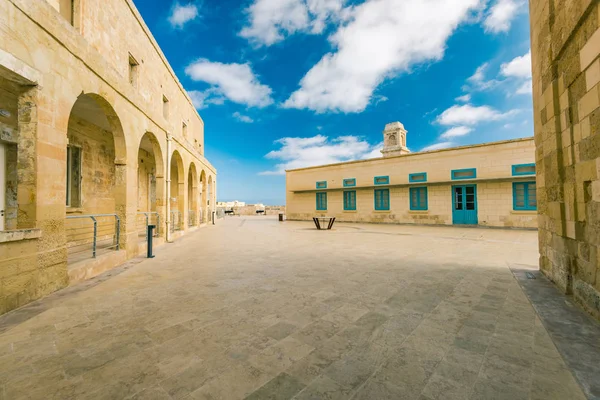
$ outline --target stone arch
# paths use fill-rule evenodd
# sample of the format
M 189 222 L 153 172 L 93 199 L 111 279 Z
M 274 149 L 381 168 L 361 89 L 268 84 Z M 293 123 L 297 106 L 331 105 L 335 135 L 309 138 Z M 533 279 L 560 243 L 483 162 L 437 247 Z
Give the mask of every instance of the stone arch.
M 82 93 L 74 103 L 69 114 L 67 129 L 66 169 L 65 204 L 69 211 L 75 211 L 84 215 L 107 214 L 117 214 L 120 224 L 115 223 L 115 217 L 99 217 L 97 224 L 97 250 L 107 249 L 126 248 L 127 242 L 128 222 L 135 225 L 135 221 L 127 221 L 127 146 L 121 121 L 112 105 L 100 95 L 93 93 Z M 82 238 L 80 232 L 87 231 L 77 225 L 86 223 L 81 220 L 68 220 L 66 228 L 68 247 L 74 254 L 82 244 L 91 243 L 91 237 Z
M 145 239 L 145 222 L 158 225 L 160 221 L 165 221 L 165 178 L 163 152 L 160 144 L 156 136 L 151 132 L 146 132 L 142 137 L 138 146 L 137 167 L 137 205 L 138 217 L 143 222 L 144 228 L 139 234 L 139 237 Z M 158 233 L 163 234 L 158 226 Z
M 390 134 L 388 138 L 388 145 L 391 146 L 396 146 L 397 144 L 397 139 L 395 134 Z
M 213 189 L 213 179 L 212 175 L 209 175 L 207 185 L 207 205 L 209 218 L 212 218 L 212 213 L 215 209 Z
M 206 222 L 207 202 L 207 182 L 206 173 L 203 168 L 200 174 L 200 206 L 201 222 Z
M 197 170 L 195 164 L 191 161 L 188 171 L 188 226 L 198 226 L 198 199 L 199 195 L 198 190 L 198 177 Z
M 173 230 L 184 230 L 185 202 L 185 173 L 183 160 L 180 154 L 177 150 L 174 150 L 171 157 L 170 174 L 170 190 L 171 196 L 169 200 L 170 201 L 171 215 L 171 226 Z

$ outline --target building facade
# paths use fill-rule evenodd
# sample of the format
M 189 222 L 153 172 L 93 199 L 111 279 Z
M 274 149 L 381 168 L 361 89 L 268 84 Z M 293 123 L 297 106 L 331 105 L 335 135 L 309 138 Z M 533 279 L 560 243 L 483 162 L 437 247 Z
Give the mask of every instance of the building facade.
M 318 215 L 336 217 L 338 221 L 359 222 L 448 225 L 452 224 L 523 228 L 537 228 L 535 149 L 533 138 L 521 139 L 416 153 L 411 153 L 406 146 L 406 130 L 398 121 L 387 125 L 384 131 L 383 158 L 347 162 L 286 171 L 287 215 L 288 220 L 309 220 Z
M 208 220 L 215 203 L 216 171 L 204 156 L 204 123 L 131 0 L 1 0 L 0 6 L 0 181 L 4 194 L 0 204 L 0 314 L 20 306 L 74 282 L 94 276 L 144 251 L 146 244 L 146 225 L 157 224 L 156 242 L 171 240 Z
M 600 6 L 598 1 L 582 0 L 530 0 L 530 7 L 534 118 L 540 223 L 540 268 L 564 293 L 571 294 L 590 312 L 600 318 L 600 61 Z

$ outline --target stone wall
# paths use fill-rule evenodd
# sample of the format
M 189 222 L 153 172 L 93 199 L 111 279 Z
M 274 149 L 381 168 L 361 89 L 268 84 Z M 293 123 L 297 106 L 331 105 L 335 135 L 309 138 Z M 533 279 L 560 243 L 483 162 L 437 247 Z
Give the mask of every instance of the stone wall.
M 83 214 L 107 214 L 116 212 L 114 195 L 116 182 L 115 171 L 115 154 L 114 141 L 111 133 L 73 115 L 69 120 L 68 135 L 69 145 L 81 148 L 81 202 L 76 211 Z
M 496 227 L 537 228 L 537 214 L 536 210 L 518 211 L 513 210 L 513 182 L 535 182 L 535 176 L 513 176 L 512 165 L 534 163 L 535 151 L 533 138 L 509 141 L 398 156 L 329 165 L 288 171 L 286 177 L 287 203 L 287 218 L 291 220 L 309 220 L 316 215 L 335 216 L 339 221 L 358 222 L 424 224 L 449 225 L 453 223 L 452 208 L 453 202 L 452 185 L 477 184 L 477 205 L 479 225 Z M 375 176 L 389 176 L 390 186 L 390 210 L 380 211 L 374 209 L 374 189 L 388 186 L 373 186 Z M 427 186 L 428 210 L 410 210 L 410 187 Z M 316 210 L 316 182 L 327 181 L 327 211 Z M 476 179 L 464 181 L 451 179 L 451 170 L 476 168 L 477 174 Z M 356 190 L 356 211 L 343 210 L 343 190 Z M 423 183 L 409 183 L 409 174 L 427 173 L 427 181 Z M 356 179 L 356 187 L 343 188 L 343 181 L 350 178 Z
M 86 0 L 83 8 L 77 0 L 75 24 L 63 17 L 62 8 L 69 5 L 70 1 L 1 0 L 0 5 L 0 98 L 17 87 L 18 97 L 10 102 L 13 118 L 10 122 L 0 119 L 2 140 L 7 141 L 6 126 L 11 125 L 14 133 L 15 117 L 17 129 L 11 140 L 16 144 L 17 199 L 16 228 L 20 230 L 36 229 L 41 233 L 33 239 L 0 241 L 0 314 L 67 285 L 72 265 L 67 265 L 66 202 L 66 172 L 67 144 L 81 138 L 83 147 L 88 146 L 96 157 L 86 161 L 83 171 L 89 173 L 82 185 L 85 191 L 84 208 L 79 213 L 104 211 L 117 212 L 121 222 L 120 248 L 128 258 L 138 254 L 141 247 L 136 224 L 139 198 L 137 184 L 140 171 L 138 159 L 142 138 L 150 136 L 157 164 L 156 208 L 161 215 L 161 236 L 166 233 L 168 164 L 176 151 L 180 158 L 182 174 L 178 186 L 187 188 L 187 172 L 193 163 L 204 180 L 203 191 L 210 180 L 216 188 L 216 170 L 203 155 L 204 124 L 131 0 Z M 138 61 L 138 79 L 131 85 L 128 74 L 130 55 Z M 199 208 L 208 209 L 207 204 L 215 200 L 214 189 L 211 196 L 204 196 Z M 169 114 L 163 115 L 162 96 L 169 98 Z M 83 97 L 87 99 L 81 114 L 73 111 Z M 187 191 L 179 191 L 182 204 L 188 204 Z M 68 135 L 74 129 L 80 130 L 81 136 Z M 182 219 L 184 232 L 188 228 L 185 214 Z M 110 264 L 96 269 L 101 271 L 116 265 Z M 187 124 L 187 135 L 183 136 L 183 123 Z M 97 268 L 103 261 L 98 257 L 94 264 Z M 73 115 L 81 117 L 83 121 L 72 120 Z M 12 157 L 11 168 L 16 165 Z M 89 130 L 95 133 L 86 137 Z
M 540 269 L 563 291 L 572 295 L 589 311 L 600 318 L 600 70 L 600 8 L 597 0 L 530 0 L 530 7 L 535 139 L 538 176 L 538 208 L 540 215 Z

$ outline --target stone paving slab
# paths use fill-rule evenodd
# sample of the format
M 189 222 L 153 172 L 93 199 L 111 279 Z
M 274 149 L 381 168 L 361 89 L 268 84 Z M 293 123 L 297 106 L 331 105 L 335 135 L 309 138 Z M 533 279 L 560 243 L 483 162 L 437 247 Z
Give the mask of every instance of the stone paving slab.
M 554 343 L 581 386 L 588 399 L 593 400 L 600 400 L 600 324 L 589 315 L 574 302 L 572 298 L 560 294 L 550 281 L 543 276 L 540 272 L 520 265 L 511 265 L 512 271 L 536 310 L 544 327 L 548 332 Z M 546 382 L 540 381 L 538 385 L 542 385 Z M 541 359 L 540 365 L 546 360 Z M 555 375 L 560 375 L 560 369 Z
M 231 218 L 156 249 L 156 258 L 144 261 L 66 290 L 0 318 L 0 399 L 401 399 L 586 399 L 581 389 L 561 357 L 542 322 L 509 269 L 508 264 L 535 265 L 538 257 L 536 232 L 459 228 L 342 224 L 327 232 L 316 231 L 309 222 L 280 222 L 266 217 Z

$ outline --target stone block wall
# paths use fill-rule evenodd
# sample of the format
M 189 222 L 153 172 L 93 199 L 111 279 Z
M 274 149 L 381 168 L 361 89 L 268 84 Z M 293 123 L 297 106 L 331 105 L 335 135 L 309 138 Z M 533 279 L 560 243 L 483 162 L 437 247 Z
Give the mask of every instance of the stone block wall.
M 540 269 L 563 291 L 572 295 L 591 313 L 600 318 L 600 83 L 600 8 L 597 0 L 530 0 L 530 8 L 535 138 L 538 179 L 538 200 L 540 241 Z
M 533 138 L 523 139 L 421 153 L 329 165 L 288 171 L 286 177 L 287 203 L 287 218 L 291 220 L 309 220 L 316 215 L 334 216 L 340 221 L 359 222 L 451 225 L 453 221 L 452 213 L 453 203 L 452 185 L 477 184 L 477 204 L 479 225 L 498 227 L 537 228 L 537 211 L 513 211 L 513 182 L 535 182 L 535 175 L 527 177 L 512 177 L 512 165 L 534 163 L 535 151 Z M 379 186 L 373 186 L 374 176 L 389 176 L 390 185 L 390 211 L 378 211 L 374 209 L 374 190 Z M 428 209 L 424 211 L 410 210 L 410 187 L 427 186 Z M 327 211 L 316 210 L 316 182 L 327 181 Z M 476 180 L 451 180 L 451 170 L 477 168 Z M 343 190 L 356 190 L 356 211 L 343 210 Z M 427 181 L 423 183 L 409 183 L 409 174 L 427 173 Z M 356 187 L 343 188 L 343 179 L 356 178 Z
M 156 206 L 161 215 L 162 228 L 166 228 L 168 167 L 172 154 L 178 153 L 180 161 L 179 187 L 188 187 L 188 172 L 193 166 L 205 180 L 197 183 L 204 193 L 209 182 L 213 185 L 211 195 L 203 194 L 200 210 L 215 201 L 216 171 L 203 154 L 204 124 L 131 0 L 75 0 L 77 18 L 72 25 L 60 10 L 72 3 L 68 0 L 0 0 L 0 99 L 9 96 L 15 86 L 18 92 L 10 101 L 12 119 L 0 119 L 0 140 L 16 146 L 16 226 L 12 217 L 10 227 L 18 231 L 0 232 L 0 314 L 68 285 L 69 279 L 67 259 L 66 204 L 66 172 L 67 144 L 79 140 L 84 148 L 84 191 L 84 209 L 77 212 L 107 212 L 119 214 L 121 224 L 120 246 L 128 258 L 138 255 L 140 247 L 137 225 L 139 200 L 137 184 L 140 171 L 138 159 L 142 138 L 149 137 L 156 159 Z M 128 58 L 130 54 L 139 62 L 139 78 L 133 86 L 128 77 Z M 24 240 L 16 233 L 34 229 L 40 235 Z M 162 95 L 170 100 L 169 114 L 163 116 Z M 82 99 L 87 98 L 82 113 L 73 112 Z M 86 146 L 93 150 L 94 158 L 85 160 Z M 188 205 L 187 191 L 180 192 L 182 203 Z M 182 128 L 184 122 L 187 126 L 187 135 Z M 84 116 L 81 122 L 72 117 Z M 9 167 L 15 167 L 14 156 Z M 103 265 L 106 270 L 116 265 Z M 93 130 L 87 123 L 97 125 Z M 185 215 L 183 230 L 187 229 Z M 169 231 L 161 228 L 161 235 Z

